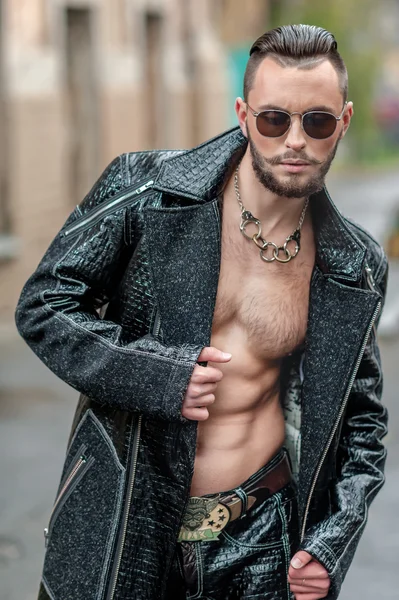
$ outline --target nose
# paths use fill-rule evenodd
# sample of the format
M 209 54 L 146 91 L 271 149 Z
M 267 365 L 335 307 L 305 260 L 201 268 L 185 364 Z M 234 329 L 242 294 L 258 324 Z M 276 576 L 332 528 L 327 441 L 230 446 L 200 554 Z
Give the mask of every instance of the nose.
M 303 149 L 306 145 L 306 140 L 305 133 L 301 126 L 301 115 L 297 114 L 291 115 L 291 126 L 287 134 L 285 142 L 286 147 L 290 148 L 296 151 Z

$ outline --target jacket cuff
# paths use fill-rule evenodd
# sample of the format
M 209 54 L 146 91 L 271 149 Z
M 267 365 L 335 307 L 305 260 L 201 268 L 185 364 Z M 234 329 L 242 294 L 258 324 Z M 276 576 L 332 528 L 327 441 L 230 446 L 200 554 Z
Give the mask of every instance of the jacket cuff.
M 176 360 L 175 366 L 171 371 L 167 384 L 164 396 L 164 412 L 167 418 L 171 420 L 178 420 L 182 422 L 188 421 L 181 414 L 184 397 L 193 372 L 194 368 L 197 363 L 198 358 L 203 348 L 202 346 L 187 345 L 183 345 L 179 350 Z

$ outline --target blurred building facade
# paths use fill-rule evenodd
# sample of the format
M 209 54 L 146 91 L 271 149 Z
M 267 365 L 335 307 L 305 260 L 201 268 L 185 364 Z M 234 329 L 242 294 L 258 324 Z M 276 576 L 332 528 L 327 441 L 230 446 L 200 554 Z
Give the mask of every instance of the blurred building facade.
M 151 148 L 188 148 L 217 134 L 229 126 L 228 111 L 229 92 L 227 50 L 229 44 L 250 41 L 265 29 L 268 2 L 264 0 L 248 0 L 244 10 L 239 0 L 0 0 L 0 320 L 11 320 L 15 304 L 24 281 L 32 273 L 48 244 L 73 208 L 84 196 L 107 163 L 120 153 Z

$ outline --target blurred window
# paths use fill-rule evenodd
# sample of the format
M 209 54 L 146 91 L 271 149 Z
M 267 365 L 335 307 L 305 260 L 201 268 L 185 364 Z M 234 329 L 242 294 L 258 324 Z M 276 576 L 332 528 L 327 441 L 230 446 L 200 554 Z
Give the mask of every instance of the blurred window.
M 145 55 L 147 60 L 145 73 L 147 85 L 147 108 L 146 112 L 147 118 L 147 143 L 149 148 L 159 148 L 164 146 L 163 125 L 167 115 L 161 113 L 168 109 L 162 102 L 162 73 L 161 69 L 162 53 L 162 16 L 154 12 L 148 12 L 145 17 L 146 51 Z
M 98 151 L 100 146 L 99 139 L 98 97 L 93 27 L 93 10 L 84 8 L 66 8 L 66 66 L 68 93 L 68 134 L 70 199 L 72 204 L 77 204 L 87 193 L 98 175 L 99 161 Z

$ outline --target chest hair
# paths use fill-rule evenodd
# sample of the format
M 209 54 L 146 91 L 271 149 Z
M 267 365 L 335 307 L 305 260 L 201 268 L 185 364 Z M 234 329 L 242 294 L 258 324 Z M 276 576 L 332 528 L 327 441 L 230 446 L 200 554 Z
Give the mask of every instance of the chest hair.
M 213 325 L 214 330 L 237 325 L 245 331 L 249 344 L 257 351 L 259 358 L 272 359 L 280 358 L 292 352 L 303 343 L 306 333 L 309 298 L 310 279 L 313 266 L 312 253 L 300 251 L 299 255 L 289 263 L 283 264 L 275 262 L 267 263 L 260 259 L 259 251 L 252 242 L 237 236 L 235 231 L 226 230 L 222 237 L 222 259 Z

